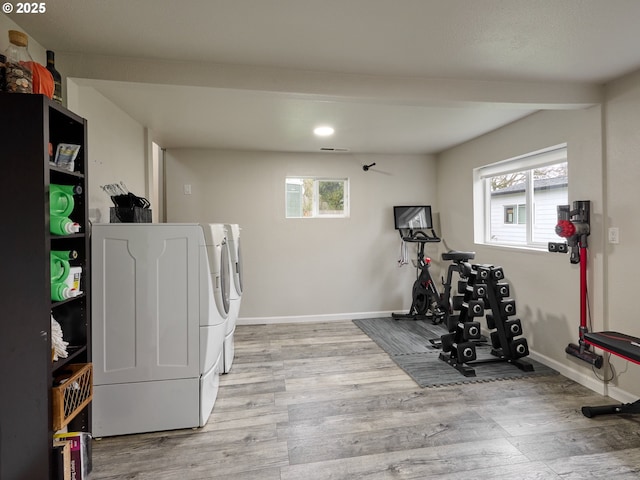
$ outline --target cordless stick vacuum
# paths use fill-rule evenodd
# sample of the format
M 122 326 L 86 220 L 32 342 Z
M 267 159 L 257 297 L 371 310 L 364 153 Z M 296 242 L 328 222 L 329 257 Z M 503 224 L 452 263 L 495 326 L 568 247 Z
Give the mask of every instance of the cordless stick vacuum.
M 566 238 L 567 242 L 563 244 L 557 243 L 549 243 L 548 248 L 550 252 L 566 253 L 570 247 L 570 262 L 574 264 L 579 263 L 580 269 L 580 316 L 579 339 L 578 345 L 571 343 L 565 348 L 565 352 L 600 369 L 603 363 L 603 357 L 593 352 L 585 341 L 584 336 L 588 331 L 587 322 L 587 238 L 590 233 L 590 201 L 574 201 L 572 211 L 569 205 L 561 205 L 557 206 L 558 221 L 554 231 L 561 237 Z

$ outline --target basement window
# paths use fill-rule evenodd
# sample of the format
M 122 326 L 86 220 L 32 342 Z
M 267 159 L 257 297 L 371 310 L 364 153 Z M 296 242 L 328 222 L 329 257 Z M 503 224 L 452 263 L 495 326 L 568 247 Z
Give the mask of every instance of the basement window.
M 548 242 L 557 242 L 558 238 L 555 232 L 557 221 L 557 205 L 568 205 L 568 178 L 567 145 L 563 144 L 478 168 L 474 170 L 474 241 L 480 244 L 530 248 L 546 250 Z
M 287 177 L 285 184 L 285 204 L 286 218 L 345 218 L 349 216 L 349 181 L 345 178 L 292 177 Z

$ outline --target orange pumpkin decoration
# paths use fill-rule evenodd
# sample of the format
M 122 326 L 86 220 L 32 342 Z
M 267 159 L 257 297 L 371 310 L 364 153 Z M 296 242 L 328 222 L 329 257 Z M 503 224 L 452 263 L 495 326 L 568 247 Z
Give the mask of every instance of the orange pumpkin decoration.
M 26 62 L 32 71 L 33 85 L 33 94 L 44 94 L 49 98 L 53 98 L 54 88 L 54 82 L 52 74 L 45 67 L 34 61 L 35 62 Z

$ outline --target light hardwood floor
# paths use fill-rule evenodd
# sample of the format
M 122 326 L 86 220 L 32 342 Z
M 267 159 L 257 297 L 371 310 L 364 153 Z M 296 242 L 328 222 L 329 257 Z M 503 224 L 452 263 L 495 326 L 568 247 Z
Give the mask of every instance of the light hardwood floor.
M 90 480 L 115 479 L 193 480 L 198 479 L 224 480 L 453 479 L 617 479 L 640 479 L 640 416 L 605 416 L 587 420 L 580 412 L 581 406 L 613 403 L 561 375 L 421 389 L 372 341 L 351 322 L 312 324 L 238 326 L 236 332 L 236 357 L 231 373 L 222 377 L 218 399 L 208 423 L 204 428 L 106 438 L 93 442 L 93 472 Z

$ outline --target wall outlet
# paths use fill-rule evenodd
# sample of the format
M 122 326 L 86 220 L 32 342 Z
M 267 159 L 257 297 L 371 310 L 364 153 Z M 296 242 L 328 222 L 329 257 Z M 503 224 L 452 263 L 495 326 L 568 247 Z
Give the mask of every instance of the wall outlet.
M 610 227 L 608 230 L 608 242 L 611 244 L 619 244 L 619 228 L 617 227 Z
M 192 193 L 191 184 L 184 184 L 184 195 L 191 195 Z

